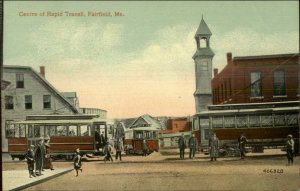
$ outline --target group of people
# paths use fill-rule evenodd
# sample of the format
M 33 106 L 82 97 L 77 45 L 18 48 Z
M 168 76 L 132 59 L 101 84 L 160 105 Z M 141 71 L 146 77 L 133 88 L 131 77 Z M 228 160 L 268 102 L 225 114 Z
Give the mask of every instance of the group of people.
M 47 137 L 45 139 L 42 137 L 40 137 L 36 146 L 32 145 L 30 145 L 25 156 L 25 159 L 26 157 L 28 167 L 29 175 L 30 179 L 32 176 L 34 177 L 43 175 L 42 172 L 45 169 L 49 169 L 54 170 L 51 160 L 50 153 L 50 142 L 49 144 L 50 139 L 51 138 Z
M 189 158 L 191 159 L 195 157 L 196 150 L 198 150 L 198 142 L 194 134 L 191 135 L 193 136 L 189 138 L 188 144 L 189 150 L 190 148 L 189 154 Z M 184 158 L 185 151 L 186 145 L 186 143 L 183 132 L 182 134 L 178 141 L 178 145 L 180 150 L 180 159 L 183 160 Z
M 209 152 L 211 161 L 216 161 L 219 155 L 219 140 L 215 133 L 214 132 L 209 140 Z M 287 138 L 286 147 L 287 151 L 288 165 L 292 165 L 293 164 L 294 150 L 294 141 L 292 137 L 292 135 L 288 135 Z M 240 153 L 241 160 L 245 159 L 246 148 L 246 144 L 248 141 L 245 135 L 241 133 L 241 135 L 238 139 L 238 145 Z M 188 145 L 190 149 L 189 156 L 190 159 L 195 157 L 195 151 L 198 150 L 198 144 L 197 139 L 196 139 L 194 134 L 191 134 L 193 135 L 189 138 Z M 180 138 L 179 136 L 178 142 L 178 146 L 180 151 L 180 159 L 183 160 L 186 146 L 186 143 L 183 132 Z
M 104 157 L 104 162 L 109 161 L 113 162 L 112 153 L 113 148 L 112 147 L 111 145 L 107 140 L 106 144 L 103 149 Z M 115 156 L 115 160 L 116 160 L 120 159 L 118 160 L 122 161 L 122 154 L 121 154 L 123 150 L 123 144 L 121 139 L 119 137 L 115 143 L 114 147 L 116 152 Z

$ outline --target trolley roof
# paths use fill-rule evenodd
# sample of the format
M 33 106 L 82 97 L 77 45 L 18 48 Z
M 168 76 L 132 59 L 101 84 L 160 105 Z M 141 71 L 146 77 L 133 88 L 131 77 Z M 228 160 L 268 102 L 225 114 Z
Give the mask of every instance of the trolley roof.
M 81 114 L 79 115 L 30 115 L 26 116 L 26 120 L 17 122 L 15 123 L 19 124 L 80 124 L 99 123 L 103 123 L 107 121 L 99 117 L 99 115 L 93 114 Z
M 205 111 L 199 112 L 194 116 L 199 115 L 218 115 L 222 114 L 227 115 L 233 114 L 231 115 L 242 114 L 249 114 L 264 113 L 281 112 L 299 112 L 300 108 L 298 107 L 284 107 L 280 108 L 272 108 L 254 109 L 242 109 L 224 110 L 217 110 Z

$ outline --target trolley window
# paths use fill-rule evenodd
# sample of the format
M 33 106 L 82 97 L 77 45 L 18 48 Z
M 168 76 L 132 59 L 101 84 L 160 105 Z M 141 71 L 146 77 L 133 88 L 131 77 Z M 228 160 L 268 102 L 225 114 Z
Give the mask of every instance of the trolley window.
M 34 125 L 33 130 L 33 134 L 34 132 L 33 136 L 36 137 L 40 137 L 41 135 L 41 131 L 39 126 L 38 125 Z
M 33 125 L 28 125 L 28 137 L 32 138 L 34 136 L 34 132 Z
M 287 126 L 293 126 L 298 124 L 298 114 L 287 114 L 286 117 Z
M 223 117 L 221 116 L 222 117 L 219 116 L 215 116 L 217 117 L 212 117 L 212 124 L 213 128 L 222 128 L 223 126 Z
M 249 127 L 260 127 L 260 115 L 249 115 Z
M 80 125 L 80 136 L 90 136 L 90 129 L 88 125 Z
M 56 134 L 56 126 L 45 126 L 45 135 L 51 137 L 51 136 L 55 136 Z
M 209 128 L 209 118 L 207 117 L 203 118 L 200 118 L 200 127 L 203 128 Z
M 197 117 L 193 119 L 193 122 L 194 130 L 199 130 L 199 124 L 198 117 Z
M 56 130 L 57 128 L 57 134 L 55 135 L 60 136 L 67 136 L 67 127 L 62 125 L 58 126 L 57 126 Z
M 235 128 L 235 116 L 224 116 L 224 127 L 227 128 Z
M 19 127 L 19 137 L 26 137 L 26 126 L 24 124 L 20 124 Z
M 277 126 L 284 126 L 285 124 L 285 115 L 283 114 L 275 114 L 274 117 L 274 125 Z
M 68 136 L 78 136 L 77 130 L 77 126 L 75 125 L 70 125 L 68 129 Z
M 141 131 L 135 131 L 134 136 L 135 139 L 143 139 L 143 132 Z
M 247 115 L 240 115 L 236 116 L 236 123 L 238 128 L 246 128 L 248 124 L 248 120 Z
M 261 115 L 261 123 L 262 127 L 272 127 L 273 125 L 272 115 Z
M 210 138 L 210 130 L 208 129 L 204 129 L 204 140 L 209 140 Z
M 157 137 L 157 135 L 155 131 L 153 133 L 153 139 L 156 139 Z
M 15 126 L 13 122 L 14 121 L 8 120 L 7 120 L 5 125 L 6 131 L 6 135 L 7 139 L 9 137 L 14 137 L 15 135 Z

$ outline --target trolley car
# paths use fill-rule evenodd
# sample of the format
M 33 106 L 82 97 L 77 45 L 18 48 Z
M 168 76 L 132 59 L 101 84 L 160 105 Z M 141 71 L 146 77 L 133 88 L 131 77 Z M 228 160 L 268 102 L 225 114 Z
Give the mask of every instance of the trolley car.
M 26 120 L 15 123 L 15 129 L 18 136 L 14 137 L 8 138 L 8 151 L 13 159 L 15 158 L 24 159 L 24 155 L 29 145 L 36 145 L 40 137 L 50 137 L 50 143 L 51 155 L 57 158 L 61 158 L 72 159 L 75 149 L 79 148 L 82 154 L 94 154 L 96 151 L 95 140 L 94 135 L 96 131 L 105 133 L 105 138 L 107 138 L 107 129 L 105 120 L 100 119 L 98 115 L 31 115 L 26 117 Z
M 200 112 L 193 116 L 193 130 L 198 140 L 201 151 L 206 152 L 208 151 L 208 144 L 210 136 L 215 132 L 220 141 L 220 146 L 225 153 L 225 155 L 230 155 L 236 153 L 238 137 L 242 134 L 246 136 L 248 140 L 247 146 L 250 152 L 262 152 L 266 148 L 284 148 L 285 146 L 287 135 L 293 135 L 295 142 L 295 153 L 299 154 L 299 101 L 293 101 L 289 102 L 276 102 L 264 103 L 236 104 L 216 105 L 208 106 L 208 111 Z
M 154 151 L 158 151 L 159 149 L 158 136 L 158 132 L 159 130 L 153 127 L 134 127 L 136 128 L 129 129 L 125 131 L 124 149 L 127 155 L 128 154 L 141 154 L 142 152 L 142 148 L 143 140 L 145 139 L 148 146 L 148 153 L 152 153 Z

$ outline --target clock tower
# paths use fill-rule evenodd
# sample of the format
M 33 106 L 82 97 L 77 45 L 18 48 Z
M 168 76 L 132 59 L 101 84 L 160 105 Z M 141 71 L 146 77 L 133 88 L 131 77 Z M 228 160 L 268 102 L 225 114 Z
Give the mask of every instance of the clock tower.
M 210 38 L 212 34 L 210 30 L 205 22 L 202 17 L 200 24 L 196 32 L 195 37 L 197 49 L 193 57 L 195 64 L 196 89 L 194 93 L 196 110 L 196 113 L 205 110 L 207 110 L 207 106 L 212 104 L 212 91 L 211 87 L 212 73 L 212 60 L 214 56 L 214 54 L 210 47 Z

